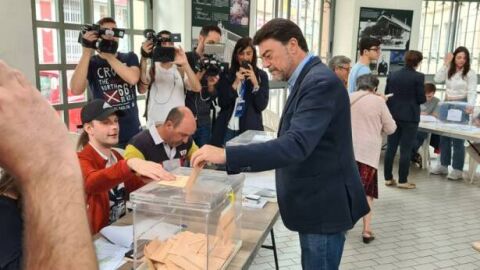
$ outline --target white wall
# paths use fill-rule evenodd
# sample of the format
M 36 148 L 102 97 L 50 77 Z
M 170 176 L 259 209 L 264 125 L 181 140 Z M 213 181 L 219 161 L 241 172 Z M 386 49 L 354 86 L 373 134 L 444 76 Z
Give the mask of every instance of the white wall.
M 396 9 L 413 10 L 413 14 L 412 29 L 410 43 L 410 49 L 416 49 L 418 44 L 420 25 L 421 8 L 422 0 L 384 0 L 380 1 L 376 0 L 337 0 L 335 10 L 334 34 L 333 47 L 333 55 L 345 55 L 353 59 L 356 57 L 356 47 L 359 24 L 359 17 L 360 7 L 384 8 L 391 9 Z
M 191 8 L 192 4 L 191 0 L 155 0 L 153 3 L 153 26 L 155 31 L 167 30 L 173 33 L 181 33 L 182 42 L 181 43 L 182 47 L 187 51 L 189 51 L 191 47 L 191 21 L 192 13 Z
M 32 25 L 31 1 L 23 0 L 0 0 L 0 35 L 1 39 L 0 44 L 0 59 L 24 73 L 31 82 L 35 85 L 35 67 Z

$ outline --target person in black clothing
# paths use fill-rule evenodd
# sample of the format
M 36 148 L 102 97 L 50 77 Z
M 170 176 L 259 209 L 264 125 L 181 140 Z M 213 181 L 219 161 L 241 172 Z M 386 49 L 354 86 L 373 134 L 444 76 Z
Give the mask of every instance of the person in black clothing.
M 185 105 L 192 111 L 196 119 L 197 129 L 193 137 L 194 141 L 199 147 L 210 142 L 211 132 L 212 127 L 211 110 L 214 109 L 213 104 L 215 97 L 215 89 L 219 80 L 219 76 L 209 76 L 205 75 L 205 71 L 200 71 L 195 67 L 199 60 L 203 57 L 204 53 L 205 44 L 214 44 L 220 42 L 221 34 L 220 28 L 216 26 L 203 26 L 198 37 L 198 46 L 192 51 L 186 53 L 188 61 L 191 67 L 195 72 L 200 80 L 202 87 L 201 92 L 187 91 L 186 95 Z
M 257 59 L 256 52 L 251 38 L 245 37 L 237 41 L 232 54 L 231 68 L 221 76 L 217 89 L 218 102 L 221 109 L 214 125 L 211 144 L 218 146 L 224 146 L 227 141 L 247 130 L 264 130 L 262 116 L 262 112 L 268 104 L 269 92 L 268 76 L 265 72 L 257 67 Z
M 21 211 L 19 205 L 19 193 L 14 182 L 14 178 L 4 171 L 0 179 L 0 234 L 2 237 L 2 241 L 0 241 L 0 270 L 7 270 L 22 269 L 21 265 L 22 253 L 22 239 L 23 223 L 21 215 Z
M 406 52 L 405 57 L 405 67 L 395 72 L 389 74 L 386 85 L 385 94 L 394 94 L 386 103 L 397 125 L 396 131 L 387 137 L 387 148 L 384 161 L 384 169 L 385 185 L 392 186 L 397 184 L 393 177 L 392 171 L 394 158 L 398 147 L 400 145 L 399 178 L 398 188 L 412 189 L 416 187 L 414 183 L 409 183 L 407 177 L 408 177 L 411 154 L 415 140 L 420 119 L 420 105 L 425 103 L 426 99 L 424 89 L 424 74 L 416 71 L 424 57 L 421 52 L 411 50 Z

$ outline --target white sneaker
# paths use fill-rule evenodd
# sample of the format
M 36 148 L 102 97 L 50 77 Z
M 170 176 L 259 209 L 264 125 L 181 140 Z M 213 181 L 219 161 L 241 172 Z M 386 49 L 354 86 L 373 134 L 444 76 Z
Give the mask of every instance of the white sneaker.
M 431 169 L 430 172 L 431 174 L 438 175 L 447 175 L 448 173 L 448 168 L 444 166 L 440 165 L 437 165 L 437 166 Z
M 448 174 L 447 178 L 453 180 L 458 180 L 463 178 L 463 171 L 458 170 L 454 169 Z

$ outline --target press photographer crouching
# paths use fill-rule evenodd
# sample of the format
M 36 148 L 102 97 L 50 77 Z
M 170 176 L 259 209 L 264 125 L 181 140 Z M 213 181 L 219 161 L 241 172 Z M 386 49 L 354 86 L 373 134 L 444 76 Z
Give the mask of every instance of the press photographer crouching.
M 220 43 L 221 35 L 220 27 L 214 26 L 204 26 L 201 30 L 198 39 L 198 44 L 194 51 L 188 52 L 186 54 L 190 65 L 194 70 L 200 81 L 202 87 L 200 92 L 187 91 L 186 96 L 185 104 L 193 113 L 196 118 L 197 124 L 197 129 L 193 137 L 196 144 L 200 147 L 210 142 L 212 123 L 215 119 L 211 119 L 211 111 L 215 116 L 215 109 L 213 103 L 215 99 L 216 86 L 219 80 L 219 76 L 217 72 L 212 72 L 217 69 L 220 73 L 220 67 L 217 68 L 218 60 L 213 58 L 212 54 L 209 56 L 205 56 L 205 48 L 207 44 L 211 45 Z
M 188 88 L 188 91 L 200 92 L 201 88 L 200 82 L 196 75 L 190 66 L 186 55 L 182 48 L 173 46 L 175 42 L 180 42 L 180 34 L 172 34 L 171 32 L 164 30 L 156 34 L 154 30 L 148 29 L 143 32 L 146 40 L 142 45 L 141 52 L 141 59 L 140 63 L 141 73 L 139 84 L 139 92 L 143 94 L 147 92 L 147 104 L 145 114 L 148 126 L 156 125 L 161 123 L 166 119 L 169 112 L 173 108 L 185 105 L 186 94 Z
M 113 107 L 117 109 L 125 112 L 125 117 L 119 118 L 120 130 L 120 134 L 118 147 L 124 148 L 131 137 L 138 133 L 141 129 L 138 114 L 136 87 L 140 77 L 140 73 L 138 57 L 132 52 L 125 53 L 117 52 L 119 40 L 124 34 L 124 30 L 116 28 L 116 23 L 114 19 L 106 17 L 99 20 L 96 25 L 89 25 L 83 26 L 79 37 L 79 41 L 82 45 L 82 55 L 77 65 L 70 81 L 70 87 L 73 94 L 78 95 L 83 94 L 86 88 L 88 82 L 89 89 L 93 94 L 93 98 L 103 99 Z
M 262 111 L 268 106 L 269 92 L 269 86 L 267 73 L 257 67 L 257 58 L 256 51 L 251 38 L 245 37 L 237 41 L 232 54 L 230 70 L 221 76 L 217 89 L 218 103 L 221 109 L 214 125 L 211 144 L 217 146 L 224 146 L 227 141 L 247 130 L 264 130 L 263 126 Z

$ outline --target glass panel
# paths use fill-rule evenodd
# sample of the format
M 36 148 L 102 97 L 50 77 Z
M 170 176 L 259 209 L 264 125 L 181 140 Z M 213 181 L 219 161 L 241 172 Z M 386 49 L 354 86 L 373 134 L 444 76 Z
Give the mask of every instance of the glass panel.
M 94 22 L 96 22 L 102 18 L 106 17 L 110 17 L 111 15 L 110 13 L 109 0 L 93 0 L 93 14 Z
M 327 0 L 329 1 L 324 1 L 324 5 L 323 12 L 320 19 L 318 18 L 319 21 L 322 20 L 322 22 L 321 37 L 316 39 L 318 42 L 320 38 L 321 46 L 320 57 L 325 61 L 329 58 L 330 58 L 329 52 L 330 36 L 330 28 L 331 4 L 331 0 Z M 319 17 L 320 17 L 320 11 L 321 7 L 320 3 L 318 3 L 317 2 L 318 7 L 317 12 L 318 10 Z M 315 33 L 316 36 L 319 33 Z M 319 0 L 316 1 L 319 2 L 321 1 Z
M 79 95 L 73 95 L 70 89 L 70 81 L 73 75 L 74 71 L 75 70 L 67 70 L 66 73 L 67 73 L 68 91 L 67 90 L 68 96 L 68 103 L 71 104 L 83 102 L 87 101 L 87 91 L 84 91 L 83 94 Z
M 291 7 L 290 16 L 290 20 L 298 24 L 297 15 L 298 17 L 298 5 L 300 0 L 291 0 L 291 2 L 290 9 Z
M 61 90 L 60 84 L 61 86 L 61 75 L 60 71 L 56 70 L 39 70 L 40 84 L 40 89 L 42 96 L 48 100 L 51 105 L 55 105 L 63 103 L 62 97 Z
M 66 63 L 69 64 L 76 64 L 79 62 L 82 52 L 82 47 L 80 43 L 78 43 L 78 36 L 80 32 L 81 31 L 75 30 L 65 30 L 65 41 Z
M 119 39 L 119 46 L 118 51 L 121 52 L 129 52 L 130 50 L 130 39 L 129 35 L 125 34 L 123 38 Z
M 146 28 L 148 24 L 147 9 L 147 7 L 144 0 L 134 0 L 133 3 L 133 23 L 134 29 L 138 29 L 142 30 Z
M 59 58 L 58 34 L 57 29 L 45 28 L 37 28 L 37 42 L 38 48 L 39 64 L 55 64 L 59 63 Z
M 138 55 L 139 58 L 141 56 L 140 51 L 140 50 L 142 43 L 145 39 L 142 35 L 134 35 L 134 47 L 133 51 Z
M 114 2 L 115 8 L 114 6 L 115 14 L 115 19 L 117 23 L 117 27 L 120 28 L 129 28 L 129 10 L 128 1 L 126 0 L 114 0 Z
M 56 0 L 35 0 L 36 19 L 39 21 L 58 21 L 58 16 L 57 12 L 58 8 L 58 4 Z
M 83 11 L 83 0 L 64 0 L 63 5 L 64 18 L 64 22 L 69 23 L 75 23 L 79 24 L 83 23 Z
M 80 126 L 81 124 L 81 118 L 80 116 L 81 112 L 81 108 L 74 108 L 76 109 L 71 109 L 68 111 L 69 117 L 69 131 L 73 132 L 77 132 L 79 124 Z
M 257 24 L 257 29 L 260 29 L 263 24 L 265 24 L 265 3 L 266 0 L 257 0 L 257 12 L 256 16 Z
M 274 18 L 274 5 L 273 0 L 266 0 L 265 7 L 265 22 L 267 22 Z

